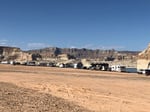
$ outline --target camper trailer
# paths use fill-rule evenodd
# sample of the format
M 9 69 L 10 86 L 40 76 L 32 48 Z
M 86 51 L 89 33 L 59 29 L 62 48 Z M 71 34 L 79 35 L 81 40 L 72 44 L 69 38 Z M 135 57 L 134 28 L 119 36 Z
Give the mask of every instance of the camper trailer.
M 111 67 L 111 71 L 120 72 L 126 72 L 126 67 L 121 65 L 114 65 L 112 66 Z

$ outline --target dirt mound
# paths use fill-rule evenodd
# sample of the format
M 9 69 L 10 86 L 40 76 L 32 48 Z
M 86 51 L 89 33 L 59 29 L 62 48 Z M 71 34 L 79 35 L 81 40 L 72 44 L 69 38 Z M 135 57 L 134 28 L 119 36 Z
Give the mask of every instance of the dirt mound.
M 34 90 L 22 88 L 12 84 L 8 83 L 4 83 L 0 82 L 0 112 L 89 112 L 89 111 L 84 109 L 81 107 L 75 105 L 71 102 L 69 102 L 63 99 L 59 98 L 53 96 L 48 94 L 40 93 Z

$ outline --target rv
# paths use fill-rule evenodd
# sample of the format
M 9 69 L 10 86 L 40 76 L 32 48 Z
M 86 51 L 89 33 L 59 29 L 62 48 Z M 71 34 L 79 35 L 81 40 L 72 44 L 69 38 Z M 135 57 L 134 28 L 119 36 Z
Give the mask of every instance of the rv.
M 7 61 L 2 61 L 1 64 L 9 64 L 9 62 Z
M 121 65 L 114 65 L 112 66 L 111 67 L 111 71 L 120 72 L 126 72 L 126 67 Z

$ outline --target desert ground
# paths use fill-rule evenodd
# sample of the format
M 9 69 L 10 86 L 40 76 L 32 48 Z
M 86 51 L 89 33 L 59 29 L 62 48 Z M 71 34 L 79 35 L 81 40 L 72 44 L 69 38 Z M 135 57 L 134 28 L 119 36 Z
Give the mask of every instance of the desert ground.
M 150 76 L 145 76 L 134 73 L 121 73 L 101 71 L 95 71 L 74 69 L 64 68 L 38 67 L 30 66 L 24 66 L 2 65 L 1 63 L 0 68 L 0 112 L 88 112 L 92 111 L 97 112 L 150 112 Z

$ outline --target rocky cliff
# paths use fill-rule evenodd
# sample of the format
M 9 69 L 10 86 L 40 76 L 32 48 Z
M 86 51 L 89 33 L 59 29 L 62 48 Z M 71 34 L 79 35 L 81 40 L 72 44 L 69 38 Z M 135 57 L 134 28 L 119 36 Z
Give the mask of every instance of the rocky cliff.
M 0 61 L 6 60 L 9 61 L 21 61 L 32 60 L 31 55 L 28 53 L 23 52 L 20 48 L 14 47 L 0 46 Z
M 101 49 L 94 50 L 82 48 L 83 49 L 71 48 L 65 48 L 49 47 L 51 48 L 40 49 L 27 51 L 28 53 L 35 54 L 40 54 L 42 58 L 46 59 L 47 58 L 54 58 L 61 54 L 66 54 L 71 55 L 79 59 L 84 59 L 82 58 L 91 59 L 108 60 L 108 61 L 111 60 L 111 61 L 115 59 L 119 60 L 132 59 L 136 59 L 138 52 L 126 51 L 117 51 L 113 49 L 109 50 L 99 50 Z
M 145 50 L 140 53 L 139 52 L 138 59 L 143 59 L 150 60 L 150 43 L 147 48 Z
M 143 69 L 150 69 L 150 43 L 147 48 L 140 53 L 138 54 L 137 67 L 138 70 Z
M 62 54 L 66 54 L 77 59 L 98 59 L 99 61 L 103 61 L 103 60 L 107 61 L 120 60 L 136 60 L 136 59 L 138 52 L 128 51 L 117 51 L 113 49 L 111 50 L 98 50 L 100 49 L 94 50 L 88 49 L 82 48 L 84 49 L 70 48 L 63 48 L 53 47 L 41 49 L 27 51 L 25 52 L 20 49 L 21 48 L 12 47 L 0 46 L 0 61 L 5 60 L 9 61 L 11 60 L 20 61 L 37 60 L 46 60 L 59 58 L 57 57 Z

